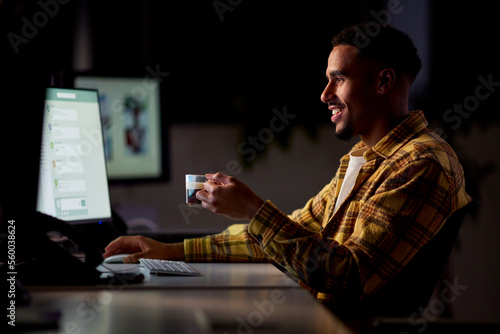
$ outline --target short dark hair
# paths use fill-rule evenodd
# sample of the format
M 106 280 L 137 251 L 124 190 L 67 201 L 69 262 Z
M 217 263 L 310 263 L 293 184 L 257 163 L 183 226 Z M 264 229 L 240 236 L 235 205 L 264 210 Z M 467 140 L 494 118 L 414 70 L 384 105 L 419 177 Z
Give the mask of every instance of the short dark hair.
M 358 55 L 363 58 L 373 60 L 379 62 L 384 68 L 388 67 L 393 68 L 396 74 L 405 75 L 413 82 L 422 67 L 422 63 L 416 48 L 408 35 L 397 29 L 387 25 L 383 26 L 373 21 L 368 23 L 363 23 L 348 27 L 340 31 L 338 35 L 334 37 L 332 41 L 333 47 L 344 45 L 349 45 L 358 48 Z

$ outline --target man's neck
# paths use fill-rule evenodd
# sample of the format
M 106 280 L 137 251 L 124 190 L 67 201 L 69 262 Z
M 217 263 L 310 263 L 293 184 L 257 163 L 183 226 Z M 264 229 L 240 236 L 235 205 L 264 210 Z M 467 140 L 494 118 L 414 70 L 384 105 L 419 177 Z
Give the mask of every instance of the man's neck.
M 370 132 L 366 134 L 361 134 L 360 139 L 365 143 L 368 148 L 372 148 L 374 146 L 383 138 L 393 129 L 401 123 L 409 114 L 408 110 L 404 112 L 400 112 L 397 116 L 390 117 L 380 120 L 372 127 Z

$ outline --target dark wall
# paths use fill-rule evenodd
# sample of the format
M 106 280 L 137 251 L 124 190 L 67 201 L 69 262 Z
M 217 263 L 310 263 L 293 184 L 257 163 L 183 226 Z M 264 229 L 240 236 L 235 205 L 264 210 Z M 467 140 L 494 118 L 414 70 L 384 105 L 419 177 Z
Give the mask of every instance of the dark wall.
M 500 113 L 496 111 L 499 105 L 500 95 L 496 90 L 500 90 L 500 59 L 498 18 L 495 9 L 491 2 L 481 1 L 475 2 L 437 1 L 432 3 L 433 13 L 432 41 L 433 55 L 433 77 L 431 89 L 432 103 L 432 110 L 440 110 L 436 117 L 440 119 L 451 133 L 458 128 L 466 129 L 476 123 L 484 125 L 500 121 Z M 442 114 L 449 108 L 456 110 L 464 109 L 463 112 L 450 113 L 448 119 L 460 114 L 463 120 L 458 127 L 458 120 L 446 122 Z M 489 86 L 476 92 L 476 88 L 484 83 L 479 77 L 491 82 L 495 82 L 493 86 Z M 455 108 L 453 104 L 465 106 L 462 108 Z
M 499 168 L 492 163 L 479 164 L 473 156 L 467 156 L 460 151 L 460 145 L 455 145 L 460 138 L 467 135 L 475 126 L 484 131 L 491 125 L 499 124 L 500 118 L 500 51 L 498 39 L 499 27 L 494 5 L 485 1 L 469 2 L 438 1 L 432 3 L 432 73 L 429 99 L 423 103 L 427 118 L 435 124 L 440 134 L 450 142 L 457 152 L 465 169 L 468 191 L 473 196 L 479 199 L 483 180 Z M 477 148 L 477 153 L 489 151 L 489 146 L 487 142 Z M 490 152 L 492 158 L 498 156 L 498 152 Z
M 172 122 L 242 122 L 248 134 L 266 126 L 274 108 L 284 108 L 299 116 L 293 121 L 304 125 L 314 137 L 316 125 L 330 121 L 319 98 L 325 84 L 324 71 L 332 37 L 344 26 L 361 21 L 375 20 L 370 11 L 380 9 L 384 1 L 324 1 L 320 2 L 262 1 L 87 1 L 88 12 L 82 11 L 82 1 L 59 0 L 41 1 L 4 0 L 0 3 L 1 47 L 1 81 L 4 87 L 2 108 L 6 131 L 2 131 L 2 144 L 16 139 L 23 144 L 4 147 L 10 160 L 36 170 L 40 116 L 35 112 L 42 102 L 43 88 L 47 85 L 71 85 L 75 47 L 75 23 L 81 18 L 90 24 L 91 50 L 88 69 L 94 72 L 148 75 L 153 70 L 168 74 L 162 83 L 164 116 Z M 497 35 L 499 31 L 494 10 L 484 2 L 469 3 L 450 1 L 431 2 L 432 16 L 432 70 L 430 92 L 418 102 L 431 121 L 437 122 L 450 139 L 476 124 L 486 125 L 500 121 L 498 85 L 500 78 Z M 15 194 L 32 202 L 33 195 L 23 197 L 23 188 L 11 187 L 13 180 L 26 180 L 28 184 L 36 184 L 33 172 L 26 174 L 8 167 L 12 176 L 2 182 L 10 183 L 2 193 L 5 202 Z M 490 83 L 488 87 L 480 89 L 481 97 L 474 100 L 478 87 L 486 81 Z M 461 111 L 454 106 L 466 103 Z
M 0 204 L 2 223 L 7 219 L 28 220 L 28 215 L 35 209 L 36 191 L 38 173 L 42 117 L 45 88 L 51 84 L 51 73 L 57 73 L 59 68 L 67 67 L 71 60 L 71 50 L 68 43 L 59 43 L 71 39 L 72 25 L 72 3 L 49 10 L 55 16 L 51 17 L 36 1 L 7 1 L 0 2 L 0 71 L 1 121 L 0 141 L 2 149 L 1 168 Z
M 2 85 L 2 141 L 5 159 L 3 168 L 1 201 L 5 218 L 10 212 L 18 214 L 27 208 L 34 208 L 42 113 L 45 86 L 71 86 L 74 73 L 73 59 L 76 52 L 82 52 L 75 45 L 80 42 L 76 33 L 77 22 L 81 19 L 89 23 L 90 71 L 97 73 L 113 73 L 143 75 L 156 71 L 169 74 L 162 84 L 163 97 L 162 104 L 164 116 L 173 122 L 244 122 L 251 128 L 258 128 L 262 119 L 266 125 L 273 108 L 287 107 L 302 115 L 299 121 L 306 123 L 315 117 L 320 105 L 319 97 L 324 81 L 324 67 L 330 47 L 330 39 L 342 26 L 359 21 L 370 7 L 370 1 L 363 0 L 346 2 L 334 1 L 312 4 L 278 1 L 233 1 L 231 6 L 225 1 L 88 1 L 54 0 L 41 1 L 3 0 L 0 4 L 0 78 Z
M 115 70 L 143 70 L 148 65 L 169 72 L 169 78 L 163 83 L 166 93 L 164 101 L 168 116 L 172 121 L 189 122 L 239 122 L 265 116 L 275 107 L 280 107 L 286 104 L 299 112 L 304 109 L 304 122 L 315 116 L 308 113 L 320 104 L 319 97 L 324 81 L 324 69 L 329 51 L 331 38 L 343 26 L 359 21 L 365 8 L 364 1 L 329 1 L 308 3 L 285 1 L 233 1 L 234 6 L 223 0 L 217 1 L 191 2 L 187 1 L 142 3 L 123 1 L 119 9 L 112 3 L 93 3 L 91 10 L 95 50 L 94 55 L 94 68 L 100 71 Z M 124 39 L 116 39 L 121 34 Z

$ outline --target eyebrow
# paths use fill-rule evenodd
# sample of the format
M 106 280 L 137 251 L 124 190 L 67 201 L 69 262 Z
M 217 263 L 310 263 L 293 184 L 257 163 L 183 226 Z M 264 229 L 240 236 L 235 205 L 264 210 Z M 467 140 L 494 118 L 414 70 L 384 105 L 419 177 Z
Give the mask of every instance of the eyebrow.
M 345 76 L 346 74 L 346 73 L 339 70 L 337 70 L 329 72 L 327 76 L 326 75 L 327 79 L 332 77 L 339 76 Z
M 333 77 L 341 76 L 345 77 L 347 75 L 346 73 L 339 70 L 334 70 L 336 71 L 332 71 L 326 75 L 325 76 L 329 81 L 330 79 L 331 78 L 335 78 Z

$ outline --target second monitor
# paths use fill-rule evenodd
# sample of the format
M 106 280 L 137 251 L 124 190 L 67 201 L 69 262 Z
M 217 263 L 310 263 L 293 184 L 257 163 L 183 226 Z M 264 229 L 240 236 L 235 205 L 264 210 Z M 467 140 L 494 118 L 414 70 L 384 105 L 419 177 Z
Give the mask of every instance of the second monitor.
M 75 79 L 75 87 L 97 89 L 99 92 L 107 168 L 109 181 L 125 181 L 164 180 L 168 178 L 165 150 L 165 137 L 161 124 L 160 85 L 155 79 L 144 77 L 120 77 L 79 75 Z

